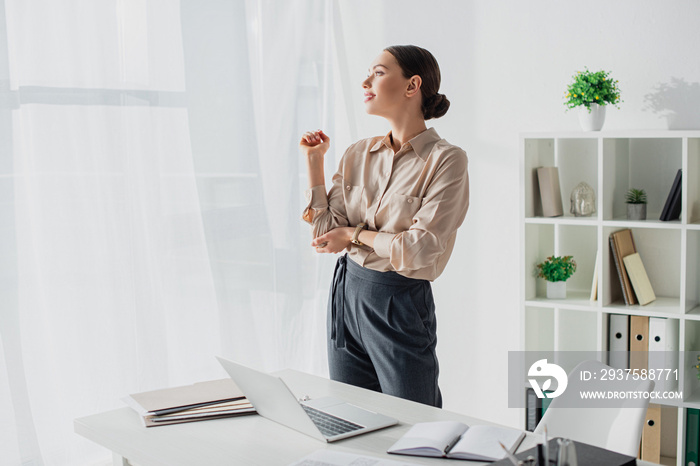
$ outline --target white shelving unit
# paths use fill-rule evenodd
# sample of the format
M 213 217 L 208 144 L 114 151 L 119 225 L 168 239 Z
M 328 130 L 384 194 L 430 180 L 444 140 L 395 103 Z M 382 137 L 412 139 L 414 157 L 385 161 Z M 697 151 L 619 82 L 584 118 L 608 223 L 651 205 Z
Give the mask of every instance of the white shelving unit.
M 670 400 L 662 405 L 662 463 L 683 465 L 685 452 L 685 408 L 700 408 L 700 382 L 693 367 L 700 352 L 700 131 L 606 131 L 586 133 L 574 132 L 523 133 L 520 137 L 521 171 L 521 251 L 522 256 L 521 303 L 521 348 L 526 351 L 608 351 L 608 314 L 636 315 L 676 319 L 679 326 L 679 350 L 685 357 L 680 359 L 679 388 L 683 393 L 683 400 Z M 624 228 L 630 228 L 657 297 L 656 301 L 645 306 L 625 305 L 609 246 L 609 234 Z M 547 300 L 544 280 L 536 277 L 536 265 L 550 255 L 573 255 L 578 265 L 576 273 L 567 281 L 567 300 Z M 536 167 L 558 166 L 564 213 L 562 217 L 542 218 Z M 590 217 L 576 217 L 569 213 L 571 191 L 581 180 L 590 185 L 596 193 L 597 212 Z M 682 211 L 680 221 L 663 222 L 658 220 L 678 169 L 682 169 Z M 646 189 L 648 200 L 646 221 L 627 221 L 624 194 L 631 187 Z M 597 251 L 601 257 L 598 275 L 598 300 L 589 301 Z

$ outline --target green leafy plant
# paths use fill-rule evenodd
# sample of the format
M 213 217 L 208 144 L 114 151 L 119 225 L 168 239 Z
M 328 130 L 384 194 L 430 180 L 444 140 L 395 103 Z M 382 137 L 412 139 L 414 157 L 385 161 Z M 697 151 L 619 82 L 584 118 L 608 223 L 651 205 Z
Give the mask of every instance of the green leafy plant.
M 647 200 L 646 193 L 644 189 L 638 189 L 632 188 L 627 191 L 626 196 L 626 202 L 629 204 L 646 204 Z
M 572 276 L 576 269 L 577 265 L 572 256 L 550 256 L 543 262 L 537 265 L 538 270 L 539 268 L 538 276 L 550 282 L 565 281 Z
M 609 77 L 610 72 L 605 71 L 591 72 L 586 67 L 586 70 L 577 72 L 573 77 L 573 83 L 569 84 L 565 97 L 566 101 L 565 104 L 569 109 L 584 105 L 590 113 L 590 104 L 595 103 L 601 105 L 611 104 L 619 108 L 620 98 L 620 92 L 618 88 L 618 81 Z

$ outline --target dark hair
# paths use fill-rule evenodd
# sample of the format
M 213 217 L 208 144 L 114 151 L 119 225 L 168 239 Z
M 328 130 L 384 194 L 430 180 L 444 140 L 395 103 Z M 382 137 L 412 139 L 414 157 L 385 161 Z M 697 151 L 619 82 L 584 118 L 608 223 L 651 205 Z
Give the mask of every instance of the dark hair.
M 441 81 L 440 69 L 436 60 L 430 52 L 417 46 L 411 45 L 397 45 L 388 47 L 384 50 L 390 53 L 395 57 L 401 68 L 405 78 L 409 78 L 415 75 L 421 76 L 422 82 L 421 88 L 422 96 L 422 109 L 423 115 L 426 120 L 443 116 L 449 108 L 450 103 L 444 94 L 438 93 Z

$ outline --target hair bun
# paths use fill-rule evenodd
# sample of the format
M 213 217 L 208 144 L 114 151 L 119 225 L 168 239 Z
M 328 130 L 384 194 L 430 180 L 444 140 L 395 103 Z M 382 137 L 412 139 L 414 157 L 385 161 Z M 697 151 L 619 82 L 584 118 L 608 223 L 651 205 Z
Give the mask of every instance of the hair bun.
M 450 102 L 444 94 L 437 93 L 430 97 L 425 99 L 423 109 L 424 118 L 427 120 L 434 118 L 439 118 L 446 114 L 450 106 Z

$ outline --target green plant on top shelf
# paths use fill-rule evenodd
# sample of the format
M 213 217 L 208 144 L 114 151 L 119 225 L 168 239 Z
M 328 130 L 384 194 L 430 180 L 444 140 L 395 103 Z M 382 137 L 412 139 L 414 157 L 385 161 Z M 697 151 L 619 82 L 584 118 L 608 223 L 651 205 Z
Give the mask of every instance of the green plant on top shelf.
M 538 276 L 550 282 L 566 281 L 571 277 L 576 270 L 577 265 L 572 256 L 550 256 L 543 262 L 537 265 L 538 270 L 539 268 Z
M 566 100 L 565 104 L 569 109 L 581 106 L 585 106 L 590 114 L 590 104 L 606 105 L 611 104 L 619 108 L 620 98 L 620 92 L 617 86 L 618 82 L 609 77 L 610 72 L 606 71 L 591 72 L 586 67 L 585 71 L 579 71 L 573 77 L 573 82 L 567 87 Z
M 629 204 L 647 204 L 647 197 L 646 193 L 644 189 L 640 189 L 630 188 L 626 194 L 626 202 Z

